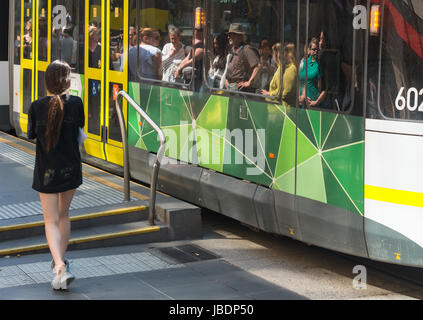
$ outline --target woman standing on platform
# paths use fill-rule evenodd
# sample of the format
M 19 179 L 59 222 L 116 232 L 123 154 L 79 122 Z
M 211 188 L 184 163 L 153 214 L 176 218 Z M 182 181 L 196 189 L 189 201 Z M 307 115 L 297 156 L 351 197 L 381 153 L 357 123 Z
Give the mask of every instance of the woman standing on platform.
M 65 258 L 65 253 L 69 242 L 70 230 L 69 208 L 76 189 L 82 184 L 82 167 L 78 141 L 79 129 L 84 127 L 84 110 L 82 100 L 78 97 L 71 96 L 67 93 L 70 86 L 70 74 L 71 70 L 67 62 L 55 61 L 48 66 L 45 75 L 45 86 L 50 95 L 33 102 L 30 107 L 28 115 L 28 139 L 36 139 L 36 155 L 33 182 L 32 188 L 39 192 L 44 218 L 46 236 L 50 251 L 53 257 L 52 267 L 56 274 L 51 283 L 54 290 L 66 289 L 75 278 L 70 272 L 68 262 Z

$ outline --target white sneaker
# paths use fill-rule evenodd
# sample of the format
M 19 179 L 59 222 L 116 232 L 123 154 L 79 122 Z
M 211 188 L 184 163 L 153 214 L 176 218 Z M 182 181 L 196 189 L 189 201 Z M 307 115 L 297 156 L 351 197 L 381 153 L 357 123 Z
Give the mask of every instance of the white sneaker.
M 56 290 L 67 290 L 69 285 L 75 278 L 75 276 L 71 273 L 65 270 L 58 276 L 57 274 L 55 277 L 52 281 L 51 284 L 53 289 Z

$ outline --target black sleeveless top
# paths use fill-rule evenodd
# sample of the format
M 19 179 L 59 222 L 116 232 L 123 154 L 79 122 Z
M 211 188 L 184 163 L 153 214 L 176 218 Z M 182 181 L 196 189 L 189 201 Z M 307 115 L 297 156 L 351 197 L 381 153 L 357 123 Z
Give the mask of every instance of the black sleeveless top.
M 33 139 L 37 138 L 36 145 L 36 155 L 32 188 L 37 191 L 43 193 L 57 193 L 67 191 L 79 187 L 82 183 L 82 170 L 81 157 L 78 142 L 79 127 L 83 128 L 85 119 L 82 100 L 78 97 L 67 95 L 61 95 L 64 107 L 64 118 L 60 134 L 59 140 L 56 146 L 47 153 L 45 135 L 48 107 L 48 103 L 52 97 L 44 97 L 32 103 L 28 113 L 28 138 Z

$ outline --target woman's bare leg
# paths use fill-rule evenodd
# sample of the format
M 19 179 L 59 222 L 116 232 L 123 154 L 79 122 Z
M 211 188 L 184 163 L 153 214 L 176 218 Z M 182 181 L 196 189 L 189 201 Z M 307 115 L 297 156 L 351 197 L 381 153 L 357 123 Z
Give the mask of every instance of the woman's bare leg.
M 67 248 L 69 240 L 71 228 L 71 225 L 69 217 L 69 210 L 71 202 L 75 193 L 76 189 L 75 189 L 60 193 L 59 194 L 58 202 L 59 216 L 59 227 L 61 234 L 61 251 L 63 255 L 62 257 L 63 261 L 64 261 Z
M 61 271 L 64 265 L 64 253 L 62 250 L 62 235 L 59 226 L 59 194 L 50 194 L 40 193 L 40 198 L 44 216 L 45 230 L 46 236 L 50 251 L 53 257 L 57 272 Z

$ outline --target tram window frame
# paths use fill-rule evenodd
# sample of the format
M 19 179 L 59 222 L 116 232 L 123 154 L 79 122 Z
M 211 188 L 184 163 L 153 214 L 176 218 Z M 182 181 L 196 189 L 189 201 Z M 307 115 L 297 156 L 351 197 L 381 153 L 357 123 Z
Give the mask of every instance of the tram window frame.
M 365 72 L 363 72 L 362 79 L 358 80 L 357 66 L 357 62 L 360 62 L 365 70 L 366 66 L 365 52 L 363 52 L 363 57 L 361 61 L 357 59 L 358 42 L 359 30 L 351 26 L 352 30 L 352 39 L 351 52 L 352 56 L 351 65 L 351 82 L 350 87 L 351 101 L 349 105 L 345 110 L 320 107 L 310 107 L 307 101 L 302 105 L 299 104 L 300 90 L 301 83 L 300 78 L 300 63 L 298 63 L 298 95 L 297 104 L 298 108 L 321 111 L 345 115 L 353 114 L 353 112 L 357 106 L 356 98 L 355 81 L 361 82 L 359 88 L 361 96 L 364 92 Z M 311 2 L 307 0 L 308 7 L 306 11 L 309 14 L 306 14 L 306 40 L 305 44 L 308 49 L 311 39 L 309 30 L 310 26 L 310 8 Z M 365 116 L 364 103 L 359 113 L 353 115 Z M 353 6 L 357 6 L 359 4 L 359 0 L 354 0 Z M 366 40 L 365 36 L 363 36 L 363 51 Z M 308 76 L 306 71 L 306 77 L 305 82 L 308 82 Z M 302 48 L 298 47 L 300 53 Z M 300 62 L 300 57 L 297 61 Z M 331 51 L 330 49 L 326 51 Z M 307 64 L 307 59 L 305 61 Z
M 140 52 L 140 21 L 141 21 L 140 17 L 141 13 L 140 0 L 131 0 L 135 1 L 136 7 L 136 20 L 135 24 L 136 30 L 136 44 L 137 48 L 136 63 L 136 71 L 137 79 L 129 79 L 130 73 L 128 71 L 128 80 L 132 82 L 144 83 L 150 85 L 155 85 L 163 87 L 172 88 L 189 91 L 194 91 L 194 77 L 195 61 L 193 58 L 192 64 L 191 79 L 189 83 L 172 82 L 159 79 L 146 78 L 141 75 L 140 60 L 139 62 Z M 195 16 L 195 7 L 202 7 L 203 0 L 192 0 L 192 9 L 191 13 L 192 17 L 192 22 L 191 26 L 193 35 L 192 36 L 190 45 L 192 54 L 194 54 L 194 48 L 193 50 L 194 42 Z M 128 50 L 128 69 L 129 67 L 129 48 Z M 129 30 L 131 26 L 129 24 L 128 29 Z M 204 41 L 204 32 L 203 34 L 203 43 Z
M 212 87 L 209 85 L 208 81 L 204 81 L 204 79 L 208 80 L 208 69 L 206 69 L 207 63 L 203 63 L 203 81 L 208 90 L 207 89 L 208 93 L 216 95 L 225 96 L 232 98 L 255 100 L 261 102 L 265 102 L 269 104 L 275 104 L 279 105 L 282 104 L 282 93 L 278 96 L 273 96 L 249 92 L 240 91 L 236 91 L 228 89 L 222 88 L 223 89 Z M 281 0 L 281 5 L 279 13 L 278 11 L 279 17 L 279 24 L 278 22 L 280 32 L 279 36 L 279 40 L 282 45 L 284 42 L 284 14 L 285 0 Z M 204 0 L 204 7 L 206 18 L 206 22 L 204 35 L 210 34 L 210 21 L 208 13 L 209 5 L 211 0 Z M 210 48 L 206 46 L 203 59 L 208 59 L 207 52 Z M 283 75 L 280 71 L 280 83 L 283 84 Z M 213 43 L 212 41 L 208 41 L 208 39 L 204 39 L 204 43 Z M 203 60 L 208 62 L 208 60 Z
M 366 106 L 366 110 L 365 117 L 368 119 L 376 119 L 394 121 L 407 122 L 416 123 L 423 122 L 423 115 L 421 119 L 410 119 L 410 113 L 414 111 L 407 110 L 406 101 L 404 103 L 404 107 L 402 110 L 398 110 L 394 104 L 391 108 L 395 109 L 393 112 L 393 116 L 389 116 L 385 115 L 384 111 L 387 107 L 382 105 L 381 101 L 382 89 L 381 91 L 382 83 L 382 75 L 384 70 L 383 66 L 384 56 L 388 55 L 390 60 L 392 59 L 390 55 L 383 50 L 384 46 L 383 47 L 385 32 L 385 15 L 386 11 L 385 6 L 385 0 L 384 2 L 380 4 L 381 6 L 380 26 L 379 33 L 374 35 L 369 34 L 369 43 L 372 36 L 379 36 L 376 56 L 377 58 L 377 74 L 376 81 L 377 79 L 376 94 L 376 108 L 372 109 L 378 112 L 374 114 L 369 114 L 370 109 L 369 106 L 369 96 Z M 395 115 L 401 116 L 401 113 L 407 113 L 409 114 L 408 118 L 394 118 Z M 414 88 L 408 84 L 402 88 L 409 90 Z M 402 97 L 407 97 L 407 92 L 403 91 Z M 397 98 L 400 96 L 400 91 L 398 91 Z M 394 96 L 392 101 L 395 104 L 395 100 Z M 418 92 L 423 89 L 419 88 L 417 90 Z M 386 83 L 384 83 L 384 87 L 387 87 Z M 369 51 L 369 57 L 371 54 L 370 49 Z M 420 105 L 421 99 L 418 104 Z M 417 109 L 413 112 L 417 111 Z M 369 10 L 370 13 L 370 7 Z

